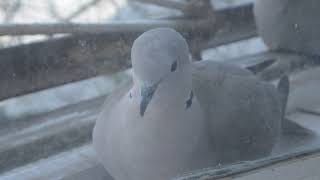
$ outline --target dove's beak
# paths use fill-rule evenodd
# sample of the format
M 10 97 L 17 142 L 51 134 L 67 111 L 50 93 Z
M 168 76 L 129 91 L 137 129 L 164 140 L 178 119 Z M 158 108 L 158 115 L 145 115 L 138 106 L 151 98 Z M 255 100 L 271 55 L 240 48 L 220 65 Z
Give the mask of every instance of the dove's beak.
M 141 88 L 141 94 L 140 111 L 140 115 L 143 116 L 144 116 L 144 114 L 157 88 L 160 82 L 147 86 L 145 86 Z

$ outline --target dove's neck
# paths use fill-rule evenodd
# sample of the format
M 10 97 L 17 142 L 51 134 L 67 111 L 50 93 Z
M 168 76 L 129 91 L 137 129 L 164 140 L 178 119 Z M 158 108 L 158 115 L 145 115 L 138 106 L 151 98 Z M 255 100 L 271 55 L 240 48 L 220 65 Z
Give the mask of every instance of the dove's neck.
M 174 75 L 170 76 L 162 82 L 159 86 L 160 86 L 159 90 L 173 92 L 171 93 L 176 93 L 183 94 L 187 92 L 188 93 L 191 89 L 191 77 L 189 73 L 183 72 L 179 72 Z
M 185 106 L 186 101 L 189 99 L 192 88 L 192 83 L 190 70 L 190 66 L 186 66 L 182 69 L 181 69 L 176 72 L 168 74 L 165 78 L 162 79 L 160 83 L 159 83 L 150 103 L 149 106 L 162 106 L 168 105 Z M 136 96 L 138 101 L 142 100 L 141 99 L 141 88 L 145 83 L 140 81 L 135 77 L 133 77 L 135 84 L 133 90 L 134 88 L 134 96 Z
M 163 106 L 168 105 L 169 108 L 171 106 L 169 105 L 176 106 L 181 106 L 182 109 L 186 106 L 186 102 L 189 98 L 192 89 L 192 85 L 191 74 L 189 70 L 189 67 L 184 68 L 186 69 L 181 69 L 181 70 L 174 73 L 171 73 L 164 79 L 162 81 L 158 86 L 153 98 L 154 98 L 154 102 L 160 102 L 156 105 Z

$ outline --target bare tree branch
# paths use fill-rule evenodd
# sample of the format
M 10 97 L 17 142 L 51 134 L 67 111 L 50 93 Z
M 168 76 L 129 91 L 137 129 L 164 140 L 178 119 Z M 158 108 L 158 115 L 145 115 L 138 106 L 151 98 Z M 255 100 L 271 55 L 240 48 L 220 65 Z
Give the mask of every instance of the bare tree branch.
M 135 1 L 152 4 L 168 8 L 173 9 L 179 10 L 187 16 L 190 17 L 204 17 L 213 15 L 213 7 L 211 4 L 210 0 L 191 0 L 188 2 L 181 2 L 169 0 L 135 0 Z
M 14 1 L 6 0 L 7 1 L 3 0 L 5 1 L 1 2 L 0 6 L 2 10 L 5 14 L 4 21 L 6 23 L 10 22 L 14 17 L 18 11 L 21 7 L 21 0 L 12 0 Z
M 60 16 L 58 12 L 57 11 L 56 4 L 55 6 L 54 0 L 49 0 L 48 2 L 49 12 L 51 16 L 52 17 L 59 21 L 64 21 L 64 18 Z
M 100 0 L 93 0 L 89 2 L 80 6 L 80 8 L 67 17 L 66 16 L 65 21 L 67 21 L 67 22 L 78 16 L 87 10 L 91 7 L 94 6 L 100 2 L 102 1 Z
M 105 24 L 87 24 L 71 23 L 39 24 L 4 24 L 0 25 L 0 35 L 23 35 L 46 34 L 58 34 L 81 33 L 96 33 L 129 32 L 139 32 L 158 27 L 169 27 L 184 31 L 189 31 L 193 29 L 197 29 L 197 31 L 202 31 L 208 30 L 208 26 L 213 26 L 205 20 L 154 20 L 152 21 L 141 21 L 133 22 L 135 21 L 123 22 L 117 22 Z
M 83 13 L 93 6 L 94 6 L 100 2 L 102 1 L 100 0 L 93 0 L 89 2 L 82 5 L 75 11 L 69 15 L 70 16 L 64 17 L 60 16 L 56 9 L 55 5 L 53 1 L 49 1 L 49 11 L 54 18 L 60 21 L 65 22 L 70 22 L 70 21 Z
M 183 11 L 188 5 L 188 3 L 179 2 L 170 0 L 134 0 L 136 1 L 144 3 L 147 3 L 156 5 L 168 8 L 171 8 Z

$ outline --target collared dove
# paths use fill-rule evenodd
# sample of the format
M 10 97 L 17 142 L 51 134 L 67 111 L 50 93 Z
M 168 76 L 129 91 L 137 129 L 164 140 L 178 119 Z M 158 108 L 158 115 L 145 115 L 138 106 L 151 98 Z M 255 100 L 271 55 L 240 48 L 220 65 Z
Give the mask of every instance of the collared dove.
M 133 83 L 122 88 L 109 97 L 95 125 L 93 136 L 93 144 L 100 161 L 115 180 L 139 180 L 150 179 L 157 180 L 170 179 L 189 171 L 205 168 L 226 162 L 233 162 L 243 160 L 249 160 L 269 155 L 279 135 L 283 110 L 279 94 L 274 86 L 260 81 L 247 70 L 228 64 L 206 61 L 195 63 L 190 62 L 188 45 L 183 37 L 173 29 L 165 28 L 157 28 L 144 33 L 134 41 L 131 54 L 133 69 Z
M 320 0 L 257 0 L 254 7 L 254 11 L 258 32 L 268 46 L 273 50 L 279 50 L 290 51 L 310 55 L 320 55 L 320 39 L 318 38 L 320 33 L 320 21 L 317 20 L 320 14 L 319 8 L 320 8 Z

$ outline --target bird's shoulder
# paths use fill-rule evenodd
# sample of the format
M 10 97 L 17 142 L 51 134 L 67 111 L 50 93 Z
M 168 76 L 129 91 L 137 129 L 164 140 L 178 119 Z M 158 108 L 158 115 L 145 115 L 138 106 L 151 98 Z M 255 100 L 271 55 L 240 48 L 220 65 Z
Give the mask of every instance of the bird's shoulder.
M 194 63 L 193 82 L 193 87 L 195 91 L 195 95 L 201 99 L 208 101 L 210 99 L 216 100 L 225 97 L 232 98 L 236 99 L 240 101 L 245 100 L 250 100 L 251 102 L 262 103 L 257 101 L 263 101 L 268 98 L 271 101 L 277 101 L 278 95 L 279 94 L 275 86 L 267 82 L 262 81 L 258 77 L 254 76 L 251 72 L 244 69 L 231 64 L 215 62 L 207 62 L 202 62 Z
M 120 101 L 123 97 L 127 95 L 129 91 L 133 86 L 133 82 L 130 78 L 130 80 L 116 88 L 113 91 L 106 99 L 103 105 L 102 106 L 99 117 L 98 117 L 99 119 L 102 118 L 106 117 L 107 114 L 110 113 L 111 110 L 116 107 L 116 106 Z
M 221 73 L 230 75 L 247 76 L 253 76 L 253 73 L 246 69 L 241 67 L 234 64 L 229 63 L 225 62 L 219 62 L 208 60 L 204 60 L 202 61 L 194 62 L 192 63 L 192 67 L 193 73 L 199 74 L 203 76 L 208 76 L 209 78 L 215 75 L 217 75 L 217 73 L 221 74 Z

